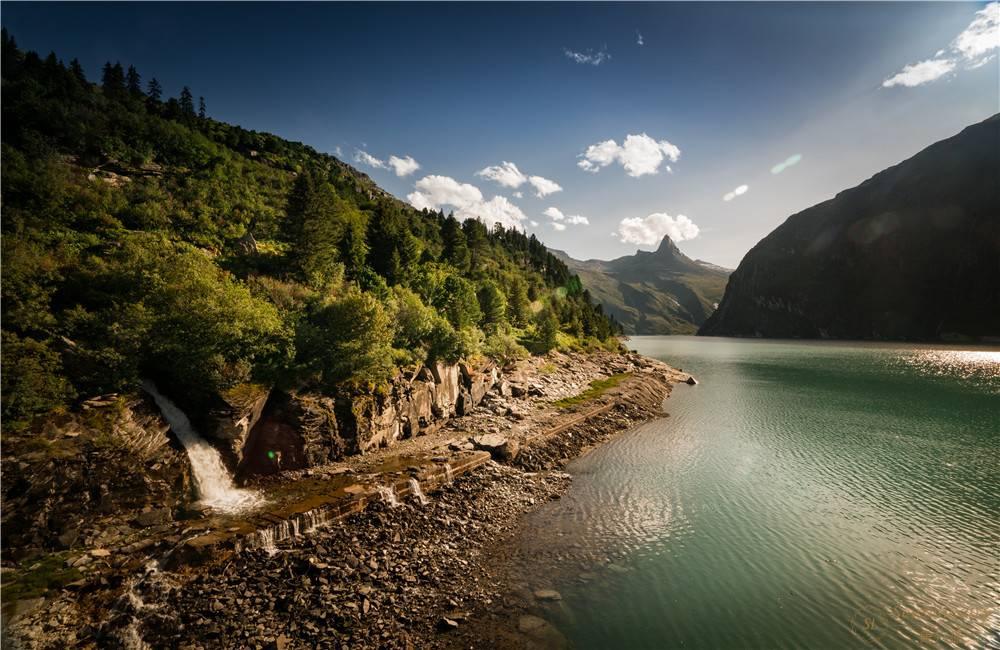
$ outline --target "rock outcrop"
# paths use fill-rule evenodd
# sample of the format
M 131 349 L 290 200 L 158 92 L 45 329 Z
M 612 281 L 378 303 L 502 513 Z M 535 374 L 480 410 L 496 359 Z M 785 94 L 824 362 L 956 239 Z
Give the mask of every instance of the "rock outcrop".
M 720 307 L 699 330 L 700 335 L 757 337 L 929 340 L 1000 337 L 1000 182 L 1000 113 L 926 149 L 832 199 L 794 215 L 754 247 L 731 276 Z
M 377 448 L 390 446 L 399 440 L 432 432 L 451 417 L 471 414 L 500 379 L 501 373 L 491 362 L 478 368 L 468 364 L 439 364 L 431 368 L 423 367 L 410 374 L 397 376 L 385 390 L 366 391 L 348 390 L 331 397 L 305 393 L 277 391 L 265 402 L 247 435 L 220 435 L 219 431 L 243 431 L 239 426 L 217 426 L 215 437 L 233 443 L 243 439 L 243 446 L 232 454 L 239 459 L 239 473 L 241 477 L 312 467 Z M 237 423 L 246 422 L 255 411 L 248 409 L 230 414 L 229 421 L 244 411 Z

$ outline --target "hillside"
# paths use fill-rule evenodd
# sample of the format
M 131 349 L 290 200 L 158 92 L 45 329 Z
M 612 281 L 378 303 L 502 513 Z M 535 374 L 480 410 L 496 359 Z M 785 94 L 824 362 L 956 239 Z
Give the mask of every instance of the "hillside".
M 100 85 L 89 81 L 78 63 L 21 52 L 5 31 L 3 35 L 2 195 L 3 201 L 3 411 L 5 431 L 25 426 L 35 415 L 72 408 L 91 395 L 136 392 L 142 377 L 151 378 L 196 415 L 205 412 L 219 393 L 258 384 L 331 393 L 341 386 L 380 386 L 401 369 L 441 360 L 492 358 L 503 362 L 556 347 L 614 346 L 615 326 L 590 300 L 577 278 L 533 236 L 474 220 L 461 222 L 439 211 L 417 210 L 382 191 L 371 179 L 339 160 L 304 145 L 213 120 L 187 87 L 178 98 L 165 98 L 155 78 L 144 82 L 135 68 L 106 64 Z
M 699 331 L 699 335 L 816 338 L 927 340 L 1000 336 L 1000 172 L 1000 115 L 994 115 L 886 170 L 827 201 L 792 216 L 748 252 L 730 279 L 720 307 Z
M 669 237 L 665 237 L 655 252 L 638 251 L 633 255 L 621 257 L 610 261 L 594 260 L 580 261 L 572 258 L 562 251 L 551 251 L 573 271 L 608 314 L 613 315 L 627 334 L 693 334 L 712 312 L 722 296 L 729 271 L 707 263 L 690 259 L 681 252 Z

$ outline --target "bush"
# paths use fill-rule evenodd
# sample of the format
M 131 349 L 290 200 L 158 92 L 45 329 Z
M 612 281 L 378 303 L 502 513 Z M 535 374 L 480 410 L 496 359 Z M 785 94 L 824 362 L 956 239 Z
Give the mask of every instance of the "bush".
M 526 349 L 520 344 L 509 329 L 498 329 L 487 336 L 482 347 L 482 354 L 496 361 L 501 365 L 507 365 L 530 355 Z
M 3 371 L 0 375 L 2 390 L 2 414 L 9 425 L 65 405 L 75 397 L 71 386 L 63 374 L 60 356 L 45 343 L 29 338 L 20 338 L 13 333 L 2 332 L 2 361 Z

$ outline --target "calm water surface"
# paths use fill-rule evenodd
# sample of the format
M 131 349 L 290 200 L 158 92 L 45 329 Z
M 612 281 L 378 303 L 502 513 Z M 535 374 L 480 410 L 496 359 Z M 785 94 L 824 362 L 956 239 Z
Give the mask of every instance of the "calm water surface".
M 529 582 L 559 589 L 564 599 L 546 615 L 578 648 L 890 648 L 939 647 L 1000 648 L 1000 350 L 879 344 L 753 341 L 683 337 L 635 337 L 631 346 L 692 373 L 702 382 L 696 387 L 678 386 L 666 404 L 671 417 L 643 425 L 571 464 L 574 483 L 567 497 L 538 510 L 529 526 L 542 534 L 524 543 Z

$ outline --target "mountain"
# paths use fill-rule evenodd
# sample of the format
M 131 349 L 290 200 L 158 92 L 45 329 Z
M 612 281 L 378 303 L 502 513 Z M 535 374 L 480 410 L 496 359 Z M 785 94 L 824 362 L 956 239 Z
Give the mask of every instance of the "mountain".
M 579 276 L 584 286 L 609 314 L 617 320 L 627 334 L 693 334 L 712 312 L 722 296 L 729 270 L 685 256 L 667 235 L 655 252 L 637 251 L 634 255 L 621 257 L 610 261 L 594 260 L 575 260 L 562 251 L 551 251 Z
M 154 77 L 145 88 L 133 66 L 105 65 L 100 85 L 88 80 L 80 64 L 20 50 L 4 28 L 2 42 L 2 363 L 2 411 L 5 431 L 28 424 L 38 414 L 63 411 L 95 395 L 135 393 L 144 377 L 152 380 L 196 417 L 215 407 L 218 394 L 253 394 L 260 385 L 333 394 L 341 387 L 382 387 L 401 369 L 488 357 L 502 362 L 555 347 L 616 346 L 616 327 L 588 297 L 576 277 L 535 238 L 518 230 L 414 208 L 381 190 L 370 178 L 341 161 L 305 145 L 212 119 L 186 86 L 178 98 L 164 98 Z
M 814 338 L 927 340 L 1000 337 L 1000 113 L 928 148 L 831 199 L 794 215 L 755 246 L 731 276 L 719 308 L 700 329 L 700 335 Z

